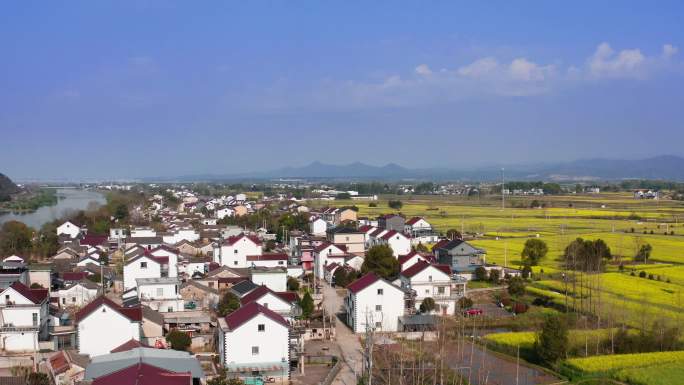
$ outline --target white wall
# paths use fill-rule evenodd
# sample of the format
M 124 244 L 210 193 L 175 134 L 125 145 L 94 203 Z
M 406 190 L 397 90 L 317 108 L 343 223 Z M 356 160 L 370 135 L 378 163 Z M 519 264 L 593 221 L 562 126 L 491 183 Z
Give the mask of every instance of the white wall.
M 80 285 L 75 285 L 68 289 L 64 290 L 60 290 L 55 293 L 59 300 L 59 307 L 69 306 L 73 306 L 82 307 L 89 303 L 97 297 L 98 291 L 97 289 L 89 289 L 84 287 Z
M 74 238 L 78 236 L 80 232 L 81 231 L 79 227 L 69 222 L 66 222 L 61 225 L 57 227 L 57 235 L 63 234 L 67 234 L 72 238 Z
M 132 339 L 140 341 L 140 322 L 133 322 L 108 306 L 103 304 L 91 313 L 78 324 L 77 336 L 78 340 L 78 351 L 82 354 L 87 354 L 92 357 L 109 353 L 113 349 Z
M 372 318 L 373 325 L 380 321 L 380 327 L 376 327 L 376 331 L 389 332 L 396 332 L 398 327 L 398 317 L 404 316 L 404 292 L 400 289 L 382 280 L 379 280 L 356 294 L 350 293 L 347 295 L 352 299 L 353 307 L 351 311 L 352 316 L 356 321 L 352 326 L 355 333 L 361 333 L 365 332 L 367 314 L 369 317 L 369 322 Z M 383 289 L 383 295 L 377 294 L 377 289 Z M 381 311 L 376 311 L 376 305 L 381 305 Z
M 124 289 L 136 287 L 136 279 L 141 278 L 157 278 L 161 277 L 161 266 L 158 262 L 147 257 L 141 257 L 135 261 L 124 266 Z M 147 268 L 141 268 L 141 262 L 147 262 Z
M 262 314 L 259 314 L 232 332 L 225 333 L 225 364 L 253 364 L 273 362 L 280 362 L 284 359 L 284 364 L 289 366 L 289 335 L 288 328 L 270 319 Z M 259 346 L 259 355 L 253 355 L 252 351 L 253 346 Z M 265 332 L 258 332 L 258 324 L 265 324 Z
M 252 240 L 244 236 L 232 245 L 221 245 L 221 253 L 219 253 L 219 248 L 214 249 L 214 261 L 228 267 L 241 268 L 250 267 L 245 258 L 249 255 L 262 255 L 262 246 L 254 243 Z M 223 258 L 221 261 L 219 257 Z
M 11 332 L 9 333 L 3 333 L 0 337 L 0 347 L 9 352 L 29 352 L 39 350 L 38 337 L 38 332 Z
M 276 292 L 282 292 L 287 290 L 286 282 L 287 280 L 287 275 L 285 272 L 281 273 L 264 273 L 252 272 L 252 282 L 258 285 L 265 285 L 270 289 Z

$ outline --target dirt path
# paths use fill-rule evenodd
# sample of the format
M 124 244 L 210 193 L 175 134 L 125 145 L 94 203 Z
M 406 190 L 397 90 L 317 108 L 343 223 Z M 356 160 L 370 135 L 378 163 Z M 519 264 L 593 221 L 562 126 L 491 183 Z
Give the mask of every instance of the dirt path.
M 362 367 L 362 350 L 358 337 L 342 321 L 338 319 L 336 325 L 336 341 L 342 353 L 344 364 L 333 382 L 334 385 L 357 385 L 357 374 L 360 375 Z M 327 311 L 331 314 L 336 314 L 340 312 L 343 304 L 343 296 L 337 293 L 335 289 L 324 283 L 323 288 L 323 303 Z

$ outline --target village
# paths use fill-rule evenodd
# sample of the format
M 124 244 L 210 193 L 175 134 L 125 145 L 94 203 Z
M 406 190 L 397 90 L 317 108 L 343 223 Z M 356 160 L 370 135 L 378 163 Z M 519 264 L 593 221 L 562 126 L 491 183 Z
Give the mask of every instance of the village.
M 128 377 L 145 375 L 154 384 L 208 383 L 238 379 L 246 384 L 279 383 L 308 384 L 356 383 L 369 369 L 360 341 L 372 334 L 393 338 L 421 338 L 437 329 L 438 318 L 482 314 L 468 299 L 468 282 L 474 278 L 477 270 L 495 271 L 502 279 L 520 275 L 520 270 L 487 263 L 485 250 L 471 245 L 459 234 L 440 235 L 425 218 L 388 214 L 372 218 L 358 216 L 356 207 L 308 207 L 304 201 L 282 197 L 255 200 L 240 192 L 232 196 L 200 197 L 190 189 L 167 189 L 174 203 L 157 193 L 133 209 L 140 217 L 159 218 L 155 226 L 110 227 L 108 234 L 98 234 L 76 222 L 67 220 L 55 228 L 59 244 L 57 252 L 42 261 L 30 261 L 26 255 L 4 256 L 0 273 L 0 349 L 17 365 L 48 374 L 53 384 L 99 384 L 124 383 Z M 262 228 L 221 224 L 262 210 L 268 206 L 305 220 L 303 228 L 276 234 Z

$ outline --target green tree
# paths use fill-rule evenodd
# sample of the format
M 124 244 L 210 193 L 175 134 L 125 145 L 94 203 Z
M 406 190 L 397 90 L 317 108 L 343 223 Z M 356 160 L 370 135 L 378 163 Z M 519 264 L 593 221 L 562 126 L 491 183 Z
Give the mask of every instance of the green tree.
M 467 297 L 461 297 L 458 301 L 458 305 L 460 308 L 461 309 L 467 309 L 472 307 L 473 305 L 473 300 Z
M 641 245 L 635 257 L 635 260 L 638 261 L 646 262 L 650 257 L 652 251 L 652 247 L 650 244 L 646 243 L 646 244 Z
M 514 277 L 509 280 L 508 289 L 508 293 L 513 296 L 520 296 L 524 295 L 525 291 L 525 283 L 523 278 L 519 277 L 515 276 L 517 277 Z
M 223 317 L 238 309 L 240 306 L 240 302 L 237 296 L 231 292 L 226 292 L 221 299 L 218 305 L 218 314 Z
M 300 302 L 300 306 L 302 310 L 302 318 L 306 319 L 310 318 L 313 312 L 314 308 L 314 304 L 313 299 L 310 293 L 307 291 L 302 298 Z
M 429 313 L 433 312 L 436 308 L 436 304 L 433 298 L 429 297 L 428 297 L 424 299 L 423 300 L 419 308 L 420 312 L 423 313 Z
M 548 251 L 548 246 L 543 240 L 532 238 L 526 241 L 521 255 L 523 259 L 523 263 L 526 265 L 533 266 L 537 265 L 539 261 L 545 257 Z
M 29 385 L 50 385 L 50 381 L 48 375 L 44 373 L 37 372 L 33 372 L 28 375 L 26 382 Z
M 388 203 L 388 207 L 393 208 L 391 209 L 399 210 L 403 207 L 403 203 L 399 200 L 389 200 Z
M 525 265 L 522 270 L 521 274 L 523 279 L 527 279 L 531 276 L 532 272 L 531 266 Z
M 545 320 L 541 330 L 534 345 L 537 355 L 541 361 L 550 365 L 554 365 L 559 360 L 566 356 L 569 344 L 568 339 L 568 330 L 566 322 L 557 315 L 549 315 Z
M 33 230 L 21 222 L 12 220 L 4 223 L 0 229 L 0 254 L 9 255 L 15 254 L 24 255 L 30 251 L 32 247 L 32 242 Z
M 345 287 L 348 285 L 353 277 L 348 273 L 350 273 L 346 268 L 342 267 L 338 267 L 335 271 L 333 275 L 333 278 L 336 286 Z
M 499 283 L 499 282 L 501 278 L 500 270 L 496 269 L 491 269 L 489 273 L 489 279 L 492 283 L 496 284 Z
M 423 244 L 420 241 L 417 245 L 413 246 L 413 250 L 420 253 L 425 253 L 429 252 L 428 248 Z
M 476 268 L 474 272 L 475 274 L 475 279 L 478 281 L 485 281 L 487 278 L 487 272 L 485 268 L 481 266 L 480 266 Z
M 456 229 L 448 229 L 446 233 L 446 237 L 451 240 L 458 239 L 462 239 L 462 235 L 460 231 Z
M 192 343 L 192 339 L 187 333 L 180 331 L 176 329 L 172 329 L 165 337 L 168 343 L 170 344 L 172 349 L 181 351 L 185 351 L 189 348 Z
M 386 245 L 377 245 L 372 247 L 366 252 L 366 256 L 361 268 L 361 272 L 365 274 L 369 272 L 373 272 L 379 276 L 388 279 L 392 279 L 398 275 L 400 271 L 400 264 L 397 258 L 393 257 L 393 252 L 390 246 Z
M 300 286 L 299 280 L 294 277 L 288 277 L 287 282 L 287 287 L 288 291 L 292 291 L 296 292 L 299 290 Z

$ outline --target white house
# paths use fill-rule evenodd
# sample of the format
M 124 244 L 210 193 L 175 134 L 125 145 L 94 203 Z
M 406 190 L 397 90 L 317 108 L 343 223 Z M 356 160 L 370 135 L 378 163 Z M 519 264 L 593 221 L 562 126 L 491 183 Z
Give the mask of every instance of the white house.
M 56 232 L 57 230 L 57 235 L 65 234 L 70 236 L 70 238 L 76 238 L 81 232 L 81 228 L 78 226 L 74 224 L 69 221 L 64 222 L 64 223 L 57 227 Z
M 255 255 L 251 255 L 247 256 L 247 262 L 250 266 L 263 267 L 286 267 L 289 258 L 287 254 L 279 253 L 268 253 L 270 254 Z
M 22 283 L 17 281 L 4 290 L 0 294 L 0 349 L 9 352 L 26 352 L 39 350 L 39 340 L 45 340 L 48 336 L 48 321 L 49 317 L 48 306 L 48 289 L 31 289 Z
M 365 259 L 363 256 L 357 255 L 353 255 L 345 258 L 345 265 L 351 268 L 356 271 L 360 271 Z
M 229 207 L 225 207 L 215 211 L 215 215 L 218 220 L 228 217 L 233 217 L 235 214 L 235 210 Z
M 420 261 L 400 273 L 400 279 L 402 288 L 406 291 L 413 291 L 414 295 L 415 309 L 418 310 L 423 301 L 427 298 L 431 298 L 435 301 L 436 305 L 435 313 L 446 315 L 451 315 L 455 312 L 457 300 L 465 295 L 466 284 L 467 280 L 457 276 L 453 276 L 449 265 L 434 264 L 424 261 Z
M 128 260 L 124 266 L 124 289 L 126 290 L 136 287 L 136 280 L 140 278 L 158 278 L 165 276 L 164 265 L 169 263 L 167 257 L 157 257 L 146 254 L 139 254 L 139 255 Z
M 255 302 L 251 302 L 223 318 L 219 318 L 218 347 L 221 362 L 227 370 L 229 376 L 238 376 L 244 379 L 257 376 L 274 377 L 277 381 L 288 381 L 289 375 L 289 351 L 290 347 L 289 326 L 286 320 L 275 312 Z
M 388 245 L 392 248 L 394 256 L 398 258 L 401 255 L 405 255 L 411 252 L 411 240 L 407 236 L 402 233 L 393 230 L 388 231 L 377 240 L 379 244 L 384 244 Z
M 82 280 L 71 284 L 60 290 L 53 292 L 52 297 L 58 299 L 59 306 L 62 308 L 73 307 L 79 308 L 84 306 L 89 303 L 97 297 L 100 286 L 97 284 L 88 280 Z
M 294 320 L 298 299 L 297 294 L 292 292 L 276 292 L 263 285 L 262 285 L 243 296 L 240 300 L 242 306 L 255 302 L 277 313 L 290 322 Z
M 346 254 L 346 250 L 341 247 L 341 246 L 325 242 L 313 249 L 314 261 L 314 272 L 316 277 L 320 278 L 324 278 L 324 268 L 328 263 L 339 262 L 339 264 L 343 264 Z
M 431 224 L 421 217 L 412 217 L 405 222 L 404 233 L 409 235 L 413 243 L 413 244 L 424 243 L 433 243 L 438 241 L 438 235 L 433 229 Z
M 162 278 L 140 278 L 136 279 L 137 287 L 137 292 L 140 303 L 162 313 L 167 312 L 177 312 L 184 311 L 184 301 L 179 291 L 180 281 L 175 277 L 166 277 Z
M 379 332 L 398 332 L 398 319 L 405 314 L 405 291 L 371 272 L 358 279 L 347 286 L 347 294 L 344 301 L 344 305 L 347 323 L 355 333 L 365 333 L 367 324 Z
M 221 265 L 236 268 L 242 268 L 249 267 L 247 260 L 247 256 L 262 255 L 262 242 L 255 237 L 242 234 L 241 235 L 227 238 L 223 243 L 223 244 L 214 248 L 214 261 Z
M 320 217 L 315 217 L 317 218 L 312 218 L 312 219 L 309 224 L 310 230 L 310 234 L 317 236 L 325 236 L 327 231 L 328 224 L 325 220 Z
M 256 267 L 250 269 L 250 280 L 257 285 L 264 285 L 276 292 L 282 292 L 287 290 L 287 269 L 278 267 L 274 268 Z
M 151 250 L 149 254 L 155 257 L 166 257 L 168 260 L 168 277 L 176 277 L 178 274 L 178 264 L 179 256 L 180 252 L 178 250 L 171 248 L 167 246 L 161 246 Z
M 184 240 L 192 242 L 199 240 L 200 236 L 199 232 L 192 228 L 181 228 L 164 234 L 162 237 L 163 242 L 167 244 L 175 244 Z
M 76 313 L 75 318 L 77 329 L 77 337 L 78 353 L 92 357 L 107 354 L 114 349 L 131 340 L 140 341 L 141 333 L 142 311 L 140 307 L 125 308 L 118 305 L 105 297 L 100 296 Z
M 409 268 L 415 264 L 420 261 L 434 262 L 434 256 L 427 254 L 422 254 L 416 251 L 412 251 L 405 255 L 401 255 L 398 259 L 401 267 L 399 271 L 403 271 Z

